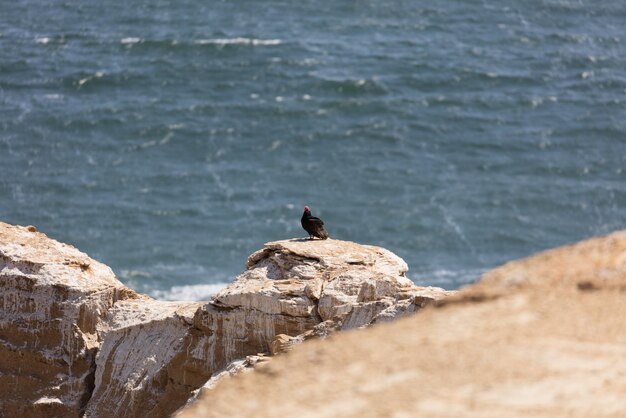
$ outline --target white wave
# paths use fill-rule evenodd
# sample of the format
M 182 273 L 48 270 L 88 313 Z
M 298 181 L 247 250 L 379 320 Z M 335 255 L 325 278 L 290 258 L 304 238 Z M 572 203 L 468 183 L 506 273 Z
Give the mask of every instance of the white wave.
M 189 301 L 208 300 L 212 296 L 217 293 L 230 283 L 217 283 L 215 284 L 204 284 L 194 285 L 174 286 L 166 290 L 155 290 L 150 292 L 151 296 L 157 299 L 172 301 Z
M 534 109 L 535 108 L 543 104 L 544 103 L 544 99 L 540 97 L 533 97 L 531 100 L 531 105 Z
M 84 85 L 86 83 L 94 79 L 99 78 L 101 78 L 106 74 L 100 70 L 93 75 L 79 80 L 78 82 L 78 86 L 80 87 Z
M 39 37 L 35 39 L 35 42 L 40 44 L 44 44 L 44 45 L 49 43 L 50 42 L 50 38 L 48 37 Z
M 120 43 L 130 45 L 142 42 L 142 39 L 137 37 L 128 37 L 121 39 Z
M 461 286 L 472 283 L 478 280 L 488 269 L 476 269 L 458 270 L 438 269 L 437 270 L 418 272 L 413 274 L 409 274 L 410 278 L 418 285 L 442 286 L 446 288 L 453 288 L 460 285 Z
M 269 45 L 278 45 L 282 43 L 282 40 L 278 39 L 265 39 L 267 40 L 251 38 L 238 37 L 236 38 L 228 38 L 206 39 L 201 39 L 194 41 L 195 44 L 204 45 Z

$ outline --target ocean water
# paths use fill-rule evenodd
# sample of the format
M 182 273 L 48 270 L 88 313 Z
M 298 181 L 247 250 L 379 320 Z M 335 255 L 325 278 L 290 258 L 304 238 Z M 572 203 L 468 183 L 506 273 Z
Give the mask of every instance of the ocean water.
M 306 236 L 298 223 L 305 203 L 326 222 L 331 237 L 382 246 L 406 259 L 414 282 L 453 289 L 474 281 L 488 268 L 547 248 L 626 227 L 626 1 L 563 0 L 319 1 L 176 0 L 126 1 L 21 0 L 0 2 L 0 219 L 8 223 L 32 224 L 54 238 L 70 243 L 112 267 L 123 283 L 162 299 L 203 299 L 243 270 L 246 257 L 267 241 Z

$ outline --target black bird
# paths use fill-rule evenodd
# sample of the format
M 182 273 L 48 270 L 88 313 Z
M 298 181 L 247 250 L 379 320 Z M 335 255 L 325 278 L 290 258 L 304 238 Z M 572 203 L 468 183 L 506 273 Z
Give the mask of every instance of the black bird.
M 301 219 L 301 223 L 302 227 L 306 230 L 309 235 L 309 239 L 313 239 L 315 237 L 325 240 L 329 236 L 327 232 L 324 228 L 324 222 L 320 219 L 311 215 L 310 207 L 306 206 L 304 208 L 304 212 Z

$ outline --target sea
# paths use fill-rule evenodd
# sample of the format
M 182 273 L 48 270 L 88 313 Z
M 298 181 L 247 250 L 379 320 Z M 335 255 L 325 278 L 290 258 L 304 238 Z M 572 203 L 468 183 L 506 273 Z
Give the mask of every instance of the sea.
M 112 268 L 122 283 L 163 300 L 205 300 L 244 270 L 247 256 L 269 241 L 307 236 L 299 224 L 304 204 L 323 219 L 332 238 L 385 247 L 402 257 L 410 267 L 408 275 L 416 284 L 455 289 L 471 283 L 495 266 L 545 249 L 626 228 L 626 2 L 622 0 L 389 0 L 385 1 L 117 0 L 0 0 L 0 221 L 34 226 L 54 239 L 69 243 Z

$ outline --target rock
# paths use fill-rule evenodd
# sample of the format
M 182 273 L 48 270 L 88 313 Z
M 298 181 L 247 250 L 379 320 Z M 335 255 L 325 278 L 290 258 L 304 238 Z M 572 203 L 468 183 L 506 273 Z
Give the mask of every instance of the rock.
M 261 355 L 252 355 L 240 360 L 236 360 L 231 363 L 224 369 L 215 373 L 202 387 L 192 392 L 192 396 L 188 400 L 186 404 L 176 412 L 173 416 L 183 412 L 187 408 L 194 404 L 205 393 L 215 388 L 218 383 L 226 379 L 239 374 L 249 372 L 259 365 L 267 362 L 272 358 Z
M 195 313 L 203 304 L 196 302 L 164 302 L 143 298 L 118 302 L 109 312 L 106 323 L 101 324 L 100 329 L 103 341 L 96 359 L 95 389 L 86 409 L 86 417 L 127 416 L 168 416 L 186 402 L 192 391 L 202 385 L 210 376 L 195 364 L 190 364 L 187 350 L 193 349 L 192 324 Z
M 222 377 L 261 363 L 259 353 L 282 352 L 307 339 L 324 337 L 338 329 L 357 328 L 412 312 L 449 294 L 442 289 L 417 287 L 405 277 L 406 263 L 385 249 L 336 240 L 319 241 L 297 240 L 273 242 L 249 257 L 246 270 L 210 302 L 161 302 L 138 294 L 121 284 L 110 269 L 70 246 L 54 241 L 33 229 L 0 223 L 0 411 L 7 416 L 95 417 L 116 416 L 137 417 L 168 416 L 185 404 L 199 387 L 206 391 Z
M 47 238 L 33 227 L 19 227 L 0 223 L 0 410 L 3 416 L 80 416 L 93 389 L 95 368 L 94 359 L 101 340 L 97 329 L 104 319 L 109 308 L 117 301 L 134 297 L 135 293 L 121 284 L 110 269 L 72 247 Z
M 216 295 L 214 299 L 195 313 L 194 326 L 198 331 L 191 353 L 203 353 L 204 357 L 196 358 L 198 364 L 204 364 L 207 375 L 224 368 L 236 359 L 261 352 L 279 353 L 306 339 L 325 336 L 339 328 L 350 312 L 368 303 L 384 303 L 388 310 L 385 319 L 419 309 L 427 303 L 432 303 L 452 293 L 442 289 L 417 287 L 404 276 L 408 266 L 399 258 L 385 249 L 330 239 L 324 241 L 295 240 L 271 242 L 248 258 L 247 270 L 235 278 L 234 282 Z M 351 320 L 351 326 L 360 328 L 378 320 L 378 312 L 369 312 Z M 368 301 L 358 302 L 358 296 L 366 282 L 376 290 Z
M 298 336 L 293 337 L 288 335 L 282 334 L 278 334 L 270 344 L 270 354 L 275 355 L 282 353 L 292 350 L 296 346 L 304 341 L 304 334 L 301 334 Z
M 285 356 L 277 356 L 265 369 L 223 382 L 182 414 L 180 418 L 251 416 L 259 418 L 281 416 L 401 417 L 418 416 L 437 418 L 462 416 L 471 418 L 494 417 L 622 417 L 626 408 L 626 385 L 623 378 L 626 374 L 626 231 L 545 252 L 522 260 L 512 262 L 486 273 L 480 282 L 432 305 L 420 313 L 391 323 L 354 332 L 336 334 L 326 341 L 312 341 L 297 347 Z M 361 307 L 364 317 L 376 316 L 380 322 L 383 307 L 366 302 Z M 358 295 L 365 301 L 376 293 L 369 284 Z M 361 315 L 360 310 L 353 310 L 352 317 Z M 351 321 L 350 314 L 343 324 Z
M 619 231 L 603 237 L 598 237 L 543 252 L 527 258 L 510 262 L 485 274 L 481 281 L 481 288 L 490 288 L 495 290 L 516 287 L 551 287 L 558 286 L 591 288 L 595 287 L 602 288 L 612 287 L 619 288 L 626 286 L 626 231 Z
M 387 309 L 386 317 L 394 317 L 394 312 L 405 313 L 414 311 L 449 294 L 441 288 L 427 288 L 415 286 L 405 275 L 408 268 L 405 262 L 394 254 L 382 248 L 329 239 L 324 241 L 296 239 L 267 243 L 263 249 L 251 255 L 247 263 L 248 270 L 236 278 L 234 283 L 215 296 L 214 304 L 236 308 L 250 308 L 269 315 L 286 315 L 292 318 L 304 318 L 307 322 L 305 329 L 297 330 L 289 329 L 279 333 L 294 336 L 320 322 L 332 321 L 339 326 L 350 317 L 350 327 L 366 326 L 376 321 L 379 314 Z M 273 322 L 279 327 L 282 320 L 278 316 Z

